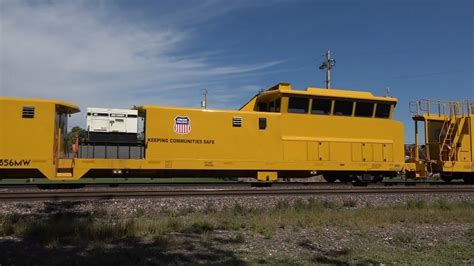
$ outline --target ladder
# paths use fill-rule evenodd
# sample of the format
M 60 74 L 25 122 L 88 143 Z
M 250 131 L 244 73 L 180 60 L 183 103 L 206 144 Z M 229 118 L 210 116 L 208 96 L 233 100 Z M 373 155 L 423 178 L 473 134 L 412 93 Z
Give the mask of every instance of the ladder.
M 446 134 L 443 139 L 443 141 L 440 141 L 441 145 L 440 150 L 440 161 L 456 161 L 457 149 L 457 145 L 463 129 L 465 123 L 466 117 L 458 117 L 454 116 L 445 120 L 441 133 L 446 127 Z M 441 139 L 441 134 L 440 137 Z
M 454 134 L 452 141 L 452 148 L 449 154 L 449 158 L 453 158 L 456 159 L 457 151 L 457 146 L 466 120 L 466 117 L 462 117 L 458 119 L 457 124 L 457 129 Z

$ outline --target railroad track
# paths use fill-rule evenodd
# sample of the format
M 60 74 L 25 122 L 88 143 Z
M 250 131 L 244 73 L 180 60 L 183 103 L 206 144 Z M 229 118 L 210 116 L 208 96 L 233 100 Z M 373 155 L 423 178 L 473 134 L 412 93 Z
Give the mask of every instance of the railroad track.
M 333 194 L 337 195 L 346 194 L 403 194 L 426 193 L 474 193 L 474 187 L 362 187 L 351 187 L 349 188 L 309 188 L 299 189 L 289 188 L 243 189 L 190 189 L 168 190 L 110 190 L 88 191 L 10 191 L 0 192 L 0 201 L 19 201 L 64 200 L 106 199 L 141 198 L 160 198 L 183 197 L 211 197 L 234 196 L 270 196 L 293 195 L 324 195 Z
M 129 187 L 198 187 L 220 187 L 224 188 L 229 186 L 234 187 L 275 187 L 304 186 L 311 187 L 315 186 L 320 187 L 328 187 L 341 186 L 339 187 L 354 186 L 420 186 L 469 186 L 474 184 L 472 184 L 461 181 L 443 182 L 445 181 L 419 181 L 391 180 L 380 183 L 355 183 L 351 182 L 343 183 L 338 182 L 334 183 L 330 183 L 325 181 L 301 182 L 277 182 L 273 183 L 259 182 L 200 182 L 166 183 L 109 183 L 93 184 L 71 183 L 61 183 L 39 184 L 31 183 L 19 185 L 5 184 L 0 184 L 0 189 L 24 189 L 40 187 L 45 189 L 62 188 L 97 188 L 120 187 L 124 188 Z

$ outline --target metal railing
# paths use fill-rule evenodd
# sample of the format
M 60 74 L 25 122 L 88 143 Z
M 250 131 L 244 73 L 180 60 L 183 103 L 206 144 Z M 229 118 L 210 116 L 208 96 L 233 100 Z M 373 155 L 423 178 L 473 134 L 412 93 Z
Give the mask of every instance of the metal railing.
M 461 102 L 455 101 L 444 101 L 438 100 L 420 99 L 422 100 L 412 101 L 409 104 L 409 111 L 414 114 L 419 115 L 427 114 L 430 115 L 448 116 L 450 117 L 461 116 L 465 116 L 469 115 L 474 114 L 474 101 L 470 100 L 466 100 Z

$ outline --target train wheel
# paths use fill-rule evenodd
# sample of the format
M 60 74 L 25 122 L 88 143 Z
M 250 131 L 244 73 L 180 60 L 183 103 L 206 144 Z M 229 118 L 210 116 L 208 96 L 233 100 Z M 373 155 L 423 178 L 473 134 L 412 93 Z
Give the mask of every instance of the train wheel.
M 330 183 L 334 183 L 337 179 L 337 177 L 333 174 L 323 174 L 323 178 L 326 179 L 324 180 Z
M 362 176 L 360 175 L 355 175 L 352 177 L 353 179 L 352 181 L 354 186 L 368 186 L 368 184 L 372 181 L 363 180 Z

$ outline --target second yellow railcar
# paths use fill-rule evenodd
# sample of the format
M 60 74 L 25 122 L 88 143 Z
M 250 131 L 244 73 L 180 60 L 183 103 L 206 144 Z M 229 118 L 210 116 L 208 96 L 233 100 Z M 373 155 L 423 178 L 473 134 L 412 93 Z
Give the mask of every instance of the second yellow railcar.
M 413 163 L 407 164 L 407 168 L 414 169 L 408 172 L 410 176 L 417 178 L 424 178 L 438 173 L 443 180 L 448 182 L 455 179 L 463 179 L 467 182 L 474 182 L 474 126 L 473 122 L 474 114 L 474 102 L 468 100 L 463 102 L 431 100 L 424 99 L 411 103 L 411 110 L 414 114 L 413 119 L 415 123 L 415 143 L 412 156 Z M 424 133 L 424 139 L 423 144 L 419 144 L 419 132 Z

